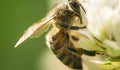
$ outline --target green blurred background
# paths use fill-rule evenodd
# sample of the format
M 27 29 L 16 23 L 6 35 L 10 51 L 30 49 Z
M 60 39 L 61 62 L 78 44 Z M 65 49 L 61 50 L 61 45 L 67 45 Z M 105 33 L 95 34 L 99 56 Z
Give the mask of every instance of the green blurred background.
M 0 0 L 0 70 L 39 70 L 43 70 L 42 61 L 43 60 L 39 60 L 42 62 L 40 63 L 38 63 L 38 61 L 40 58 L 43 59 L 43 53 L 48 50 L 48 49 L 45 43 L 45 35 L 46 33 L 39 38 L 33 39 L 29 39 L 19 46 L 20 47 L 14 48 L 14 46 L 17 41 L 22 35 L 25 30 L 31 25 L 35 22 L 39 20 L 41 18 L 45 16 L 48 11 L 48 7 L 47 0 Z M 39 68 L 38 69 L 38 64 L 39 64 Z

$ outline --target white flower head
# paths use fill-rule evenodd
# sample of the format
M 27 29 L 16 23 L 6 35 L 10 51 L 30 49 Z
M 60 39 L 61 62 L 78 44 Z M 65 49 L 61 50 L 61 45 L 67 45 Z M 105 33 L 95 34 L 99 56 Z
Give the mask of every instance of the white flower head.
M 88 20 L 87 31 L 82 33 L 86 34 L 89 38 L 90 39 L 87 39 L 81 38 L 80 41 L 81 46 L 83 49 L 95 51 L 99 51 L 103 52 L 103 53 L 102 59 L 106 59 L 104 60 L 99 62 L 96 60 L 92 60 L 92 62 L 93 62 L 99 66 L 101 66 L 98 64 L 103 63 L 103 64 L 100 65 L 104 65 L 105 65 L 105 68 L 106 66 L 104 63 L 105 61 L 105 63 L 109 61 L 110 61 L 111 65 L 108 65 L 109 67 L 105 69 L 101 69 L 104 70 L 119 70 L 120 68 L 120 64 L 119 66 L 120 62 L 120 0 L 87 0 L 87 3 L 85 7 L 86 9 L 86 15 Z M 119 62 L 113 62 L 117 60 Z M 108 59 L 112 59 L 112 61 L 110 60 Z M 103 57 L 104 56 L 105 54 L 105 57 Z M 90 59 L 89 61 L 91 61 Z
M 107 54 L 113 57 L 118 57 L 120 56 L 120 52 L 118 55 L 118 53 L 120 50 L 120 17 L 119 19 L 120 13 L 120 0 L 88 0 L 86 8 L 87 13 L 88 25 L 88 29 L 93 36 L 95 37 L 103 43 L 102 45 L 105 45 L 102 47 L 106 48 Z M 118 51 L 117 54 L 114 52 L 111 51 Z

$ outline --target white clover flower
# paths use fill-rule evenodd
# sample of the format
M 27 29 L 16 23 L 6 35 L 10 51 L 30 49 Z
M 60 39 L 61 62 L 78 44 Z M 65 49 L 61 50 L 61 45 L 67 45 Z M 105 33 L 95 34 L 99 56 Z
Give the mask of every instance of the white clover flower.
M 98 68 L 98 70 L 120 70 L 120 0 L 87 0 L 86 7 L 87 16 L 88 22 L 87 30 L 89 31 L 85 32 L 82 33 L 86 34 L 89 38 L 90 39 L 81 38 L 80 41 L 81 47 L 87 50 L 98 51 L 102 52 L 104 56 L 104 57 L 102 56 L 98 58 L 102 58 L 102 62 L 101 60 L 90 59 L 88 58 L 89 61 L 86 62 L 85 58 L 84 60 L 85 60 L 86 63 L 93 62 L 93 66 L 95 62 L 95 66 L 97 67 L 91 68 L 90 69 L 89 65 L 87 65 L 90 70 L 94 70 L 94 69 Z M 106 66 L 107 65 L 109 66 Z
M 120 0 L 88 0 L 87 9 L 88 26 L 88 29 L 92 35 L 102 42 L 103 46 L 101 47 L 106 48 L 107 54 L 112 57 L 119 57 L 120 55 L 120 17 L 119 19 L 120 13 Z

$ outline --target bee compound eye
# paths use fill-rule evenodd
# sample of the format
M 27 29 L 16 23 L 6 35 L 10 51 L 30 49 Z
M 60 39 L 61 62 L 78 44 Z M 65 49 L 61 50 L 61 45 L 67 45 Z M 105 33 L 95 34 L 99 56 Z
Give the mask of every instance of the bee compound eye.
M 69 5 L 72 10 L 78 15 L 80 14 L 80 5 L 78 1 L 74 0 L 69 0 Z
M 68 0 L 71 7 L 76 8 L 78 9 L 79 7 L 79 5 L 77 1 L 75 0 Z

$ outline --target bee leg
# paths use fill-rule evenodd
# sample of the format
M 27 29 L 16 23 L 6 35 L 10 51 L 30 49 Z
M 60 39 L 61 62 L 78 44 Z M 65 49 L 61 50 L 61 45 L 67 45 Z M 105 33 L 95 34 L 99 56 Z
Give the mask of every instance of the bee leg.
M 96 51 L 91 51 L 85 50 L 81 48 L 77 48 L 76 50 L 76 48 L 72 48 L 68 46 L 67 49 L 68 49 L 75 54 L 81 55 L 84 54 L 90 56 L 95 56 L 97 54 Z
M 88 55 L 89 56 L 94 56 L 98 53 L 95 51 L 91 51 L 85 50 L 81 48 L 84 54 Z M 72 37 L 71 35 L 72 40 L 77 41 L 79 41 L 79 38 L 78 38 L 73 35 Z M 78 47 L 77 49 L 79 49 Z
M 89 56 L 95 56 L 96 55 L 96 51 L 88 51 L 83 49 L 84 54 L 88 55 Z
M 73 30 L 77 30 L 82 29 L 87 27 L 85 26 L 81 27 L 75 26 L 71 26 L 70 29 Z
M 67 26 L 69 25 L 59 24 L 60 26 L 66 28 L 70 28 L 72 30 L 77 30 L 82 29 L 87 27 L 85 26 L 81 27 L 75 26 L 69 26 L 71 27 Z
M 83 48 L 83 53 L 89 56 L 94 56 L 98 53 L 96 51 L 92 51 L 84 50 Z M 77 41 L 79 41 L 79 38 L 75 37 L 76 36 L 71 36 L 72 40 Z

